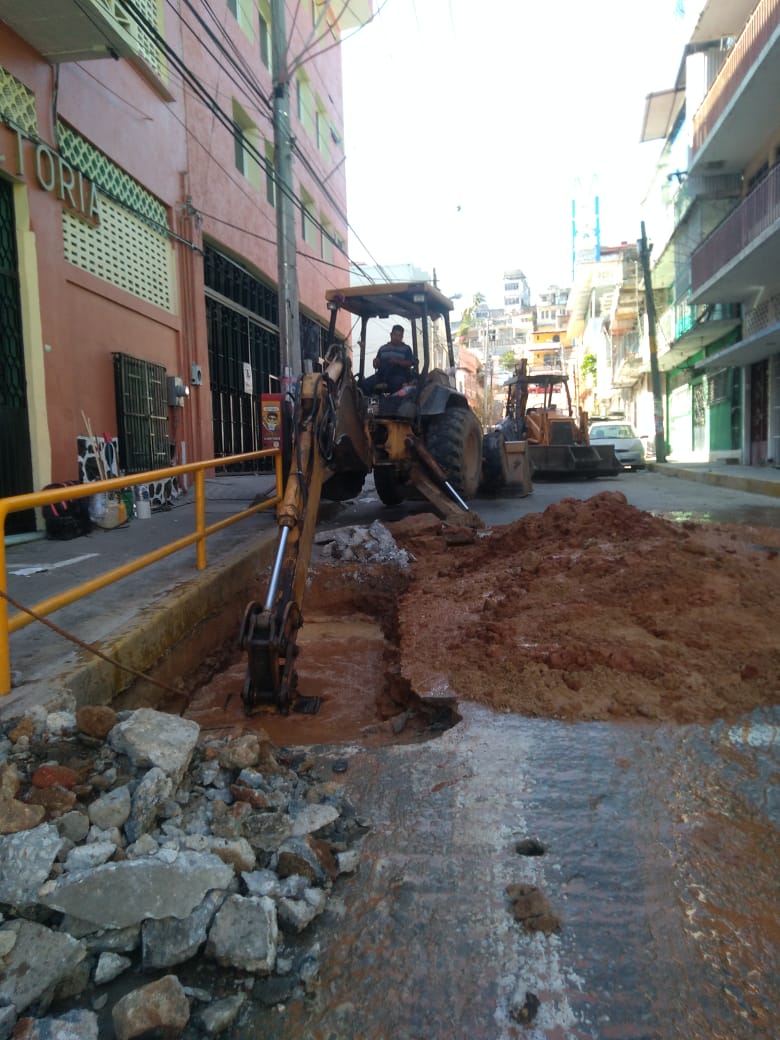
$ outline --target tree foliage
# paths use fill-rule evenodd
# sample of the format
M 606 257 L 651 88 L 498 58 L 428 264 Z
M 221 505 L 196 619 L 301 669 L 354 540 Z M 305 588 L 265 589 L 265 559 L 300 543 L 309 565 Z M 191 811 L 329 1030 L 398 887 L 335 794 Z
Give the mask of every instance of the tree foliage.
M 462 314 L 461 320 L 457 330 L 457 335 L 459 339 L 463 340 L 467 338 L 468 330 L 476 324 L 477 319 L 476 315 L 477 309 L 485 303 L 486 298 L 482 292 L 476 292 L 473 297 L 471 305 L 465 308 Z
M 589 353 L 584 356 L 581 367 L 582 378 L 585 379 L 589 376 L 593 376 L 595 377 L 597 369 L 597 359 L 595 354 Z

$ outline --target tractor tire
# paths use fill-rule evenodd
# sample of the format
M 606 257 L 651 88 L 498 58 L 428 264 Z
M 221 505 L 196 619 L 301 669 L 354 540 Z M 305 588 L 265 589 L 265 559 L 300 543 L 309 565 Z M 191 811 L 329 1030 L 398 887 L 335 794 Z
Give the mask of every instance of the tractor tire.
M 446 475 L 449 481 L 460 495 L 467 499 L 475 496 L 480 484 L 482 465 L 482 449 L 483 437 L 481 425 L 473 412 L 465 408 L 452 408 L 431 418 L 426 431 L 425 446 Z
M 394 506 L 403 502 L 406 496 L 404 485 L 398 480 L 394 468 L 390 466 L 378 466 L 373 472 L 375 488 L 382 503 L 386 506 Z

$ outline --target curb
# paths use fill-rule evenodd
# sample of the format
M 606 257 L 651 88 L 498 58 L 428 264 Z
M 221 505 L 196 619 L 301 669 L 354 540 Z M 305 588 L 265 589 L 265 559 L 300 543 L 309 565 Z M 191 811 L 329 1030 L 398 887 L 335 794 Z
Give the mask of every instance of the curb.
M 732 474 L 707 470 L 697 470 L 669 463 L 660 464 L 653 462 L 647 462 L 647 469 L 663 475 L 703 483 L 714 486 L 776 498 L 780 497 L 780 481 L 765 480 L 758 477 L 751 477 L 738 474 Z

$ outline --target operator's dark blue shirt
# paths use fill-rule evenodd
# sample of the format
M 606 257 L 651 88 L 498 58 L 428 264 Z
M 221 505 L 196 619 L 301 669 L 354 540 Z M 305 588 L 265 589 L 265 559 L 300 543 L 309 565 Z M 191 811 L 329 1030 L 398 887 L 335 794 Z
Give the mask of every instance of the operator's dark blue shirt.
M 412 368 L 396 364 L 397 361 L 405 361 L 414 362 L 414 356 L 411 348 L 405 343 L 398 345 L 389 342 L 380 347 L 377 353 L 377 372 L 376 383 L 387 385 L 387 392 L 395 393 L 406 383 L 410 381 L 412 374 Z

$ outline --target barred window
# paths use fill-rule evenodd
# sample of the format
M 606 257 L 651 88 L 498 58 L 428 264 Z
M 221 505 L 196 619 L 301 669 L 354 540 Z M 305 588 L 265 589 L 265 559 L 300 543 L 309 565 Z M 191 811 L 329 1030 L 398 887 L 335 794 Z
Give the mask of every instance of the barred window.
M 724 368 L 710 374 L 708 382 L 708 404 L 711 405 L 729 400 L 729 389 L 728 370 Z

